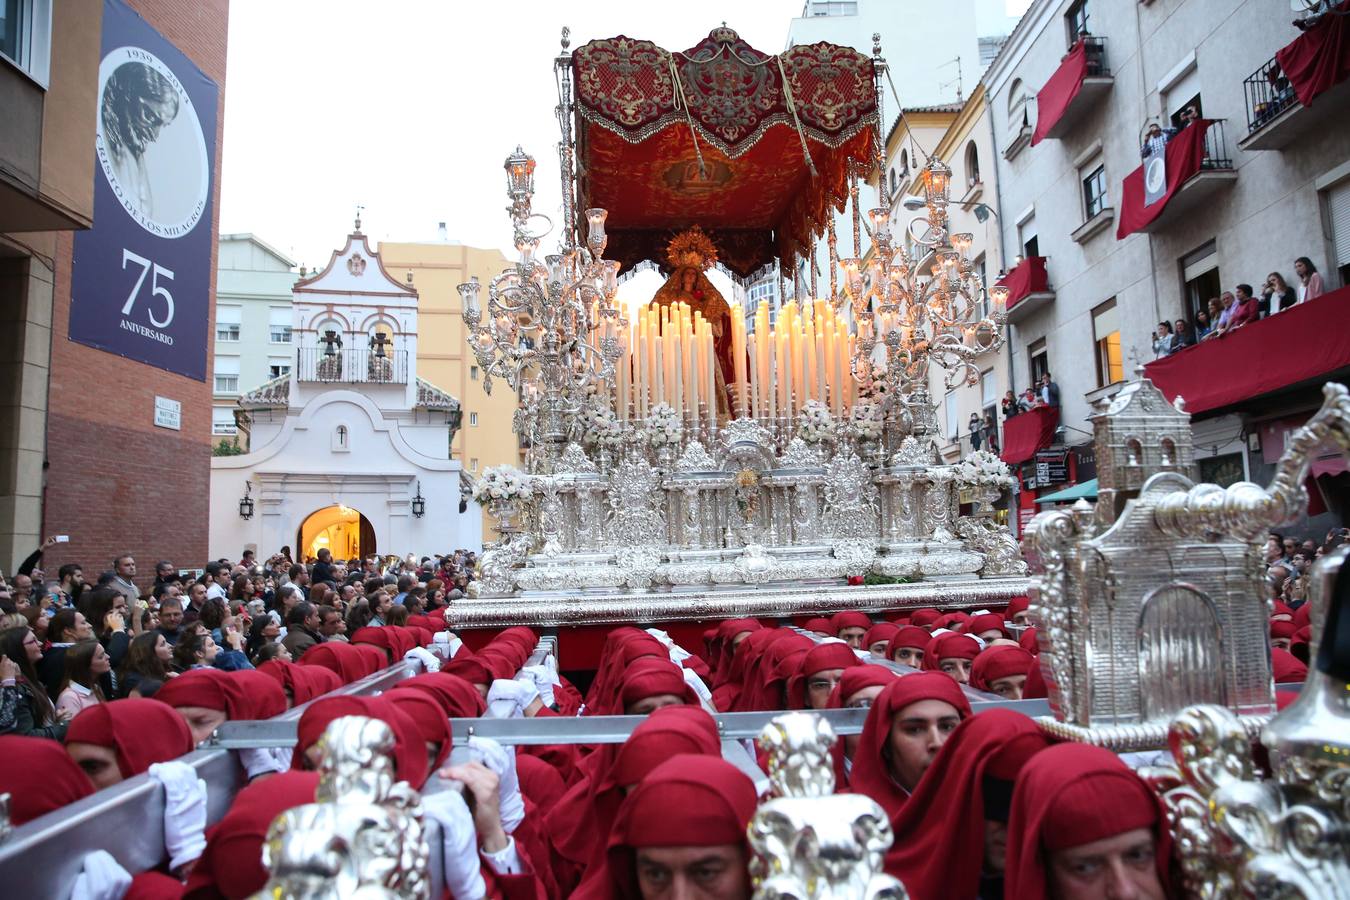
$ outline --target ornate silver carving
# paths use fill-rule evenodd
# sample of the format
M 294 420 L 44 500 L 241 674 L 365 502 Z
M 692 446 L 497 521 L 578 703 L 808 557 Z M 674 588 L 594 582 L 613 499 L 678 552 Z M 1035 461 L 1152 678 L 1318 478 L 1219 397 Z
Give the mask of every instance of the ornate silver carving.
M 393 758 L 395 739 L 389 726 L 378 720 L 350 715 L 331 722 L 318 743 L 322 758 L 315 802 L 288 810 L 272 823 L 262 850 L 264 866 L 270 870 L 269 881 L 255 897 L 324 900 L 355 896 L 421 898 L 430 897 L 430 851 L 423 826 L 419 795 L 405 783 L 395 781 Z
M 687 446 L 676 463 L 675 470 L 679 473 L 705 473 L 718 471 L 718 465 L 701 442 L 692 440 Z
M 960 517 L 956 524 L 956 534 L 967 547 L 984 555 L 984 562 L 979 571 L 984 576 L 1026 575 L 1027 567 L 1016 542 L 1006 528 L 999 525 L 988 517 Z
M 771 791 L 749 824 L 749 838 L 756 857 L 750 862 L 756 900 L 825 900 L 829 898 L 868 898 L 902 900 L 908 896 L 900 882 L 881 872 L 884 853 L 890 847 L 893 837 L 887 813 L 874 801 L 862 794 L 834 794 L 834 777 L 829 750 L 836 739 L 832 727 L 818 716 L 805 713 L 790 713 L 773 719 L 760 736 L 759 746 L 768 753 Z

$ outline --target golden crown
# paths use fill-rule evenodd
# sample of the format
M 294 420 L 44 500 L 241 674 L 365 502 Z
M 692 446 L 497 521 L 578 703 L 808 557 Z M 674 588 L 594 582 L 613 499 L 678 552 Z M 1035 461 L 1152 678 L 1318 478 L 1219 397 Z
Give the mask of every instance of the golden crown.
M 691 267 L 706 271 L 717 262 L 717 251 L 711 240 L 699 226 L 694 226 L 678 234 L 667 245 L 667 260 L 672 267 L 679 268 Z

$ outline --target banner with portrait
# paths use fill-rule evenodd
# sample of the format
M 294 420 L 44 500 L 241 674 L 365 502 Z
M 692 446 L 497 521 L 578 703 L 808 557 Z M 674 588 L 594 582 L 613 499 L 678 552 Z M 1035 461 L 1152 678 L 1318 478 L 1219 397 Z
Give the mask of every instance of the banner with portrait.
M 75 234 L 69 334 L 72 340 L 198 380 L 205 380 L 211 281 L 213 183 L 219 87 L 122 0 L 105 0 L 99 73 L 95 159 L 94 227 Z

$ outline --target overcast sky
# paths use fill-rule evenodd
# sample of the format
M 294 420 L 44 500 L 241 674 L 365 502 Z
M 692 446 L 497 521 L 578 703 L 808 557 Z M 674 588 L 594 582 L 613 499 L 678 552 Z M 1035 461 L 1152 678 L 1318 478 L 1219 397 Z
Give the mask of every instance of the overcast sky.
M 329 0 L 232 0 L 230 14 L 221 221 L 221 233 L 252 232 L 307 266 L 323 265 L 351 226 L 356 204 L 365 205 L 363 229 L 376 240 L 433 240 L 438 222 L 446 221 L 450 238 L 479 246 L 510 246 L 502 162 L 518 143 L 538 159 L 536 209 L 554 217 L 559 202 L 555 84 L 552 65 L 563 24 L 571 26 L 574 48 L 591 39 L 625 33 L 681 50 L 693 45 L 724 19 L 754 46 L 775 53 L 784 46 L 790 19 L 803 8 L 800 0 L 682 0 L 674 17 L 672 4 L 613 0 L 520 0 L 496 2 L 386 0 L 377 6 Z

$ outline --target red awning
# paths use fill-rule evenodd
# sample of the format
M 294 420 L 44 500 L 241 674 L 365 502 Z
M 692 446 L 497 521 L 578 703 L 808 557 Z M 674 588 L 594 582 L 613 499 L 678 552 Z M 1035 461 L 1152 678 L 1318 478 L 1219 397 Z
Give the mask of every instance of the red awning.
M 1018 465 L 1032 458 L 1038 450 L 1048 447 L 1053 443 L 1055 431 L 1059 421 L 1059 407 L 1041 406 L 1004 420 L 1004 448 L 1000 458 L 1010 465 Z
M 647 259 L 664 266 L 665 245 L 676 232 L 700 224 L 716 245 L 720 263 L 744 279 L 775 259 L 790 259 L 809 250 L 813 234 L 822 234 L 831 208 L 842 209 L 848 194 L 848 173 L 873 166 L 877 116 L 872 59 L 852 48 L 823 43 L 793 47 L 776 57 L 753 49 L 728 28 L 718 28 L 690 51 L 670 53 L 650 42 L 621 37 L 590 42 L 573 52 L 578 148 L 578 208 L 607 208 L 608 257 L 620 261 L 624 270 Z M 802 152 L 804 139 L 811 165 Z
M 1145 373 L 1170 400 L 1183 396 L 1187 413 L 1195 414 L 1217 409 L 1305 381 L 1316 379 L 1350 366 L 1350 288 L 1342 288 L 1263 319 L 1245 325 L 1232 332 L 1146 364 Z
M 1086 43 L 1080 39 L 1065 57 L 1056 71 L 1037 94 L 1037 124 L 1031 140 L 1031 146 L 1037 145 L 1061 118 L 1081 89 L 1087 70 Z
M 1197 119 L 1194 123 L 1184 128 L 1168 142 L 1165 150 L 1166 190 L 1163 196 L 1153 204 L 1145 206 L 1144 165 L 1127 175 L 1123 182 L 1122 195 L 1118 219 L 1117 240 L 1122 239 L 1150 224 L 1162 213 L 1170 199 L 1181 186 L 1200 171 L 1205 154 L 1205 136 L 1213 120 Z
M 1010 310 L 1019 302 L 1034 293 L 1042 293 L 1048 291 L 1048 277 L 1045 257 L 1033 256 L 1025 259 L 998 280 L 997 284 L 1008 288 L 1009 293 L 1005 308 Z
M 1300 102 L 1308 107 L 1318 95 L 1350 77 L 1350 14 L 1350 0 L 1346 0 L 1335 10 L 1325 14 L 1298 38 L 1277 52 L 1276 59 L 1280 67 L 1291 83 Z

